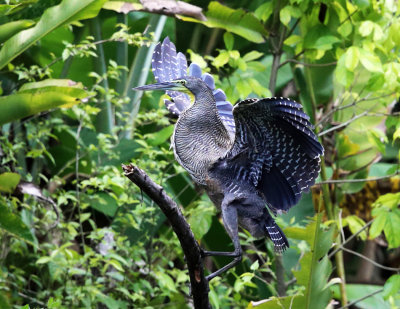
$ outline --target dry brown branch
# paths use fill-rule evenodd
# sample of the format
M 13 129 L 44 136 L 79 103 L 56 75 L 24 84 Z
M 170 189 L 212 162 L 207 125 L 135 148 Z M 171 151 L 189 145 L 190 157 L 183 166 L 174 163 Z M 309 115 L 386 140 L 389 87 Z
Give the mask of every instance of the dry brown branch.
M 197 309 L 210 308 L 209 300 L 208 296 L 209 288 L 208 280 L 204 277 L 204 270 L 201 249 L 192 232 L 189 225 L 178 206 L 172 198 L 167 195 L 164 189 L 153 181 L 144 171 L 133 165 L 122 165 L 124 175 L 134 183 L 158 205 L 167 218 L 179 240 L 185 256 L 190 278 L 191 286 L 191 291 L 193 296 L 194 306 Z

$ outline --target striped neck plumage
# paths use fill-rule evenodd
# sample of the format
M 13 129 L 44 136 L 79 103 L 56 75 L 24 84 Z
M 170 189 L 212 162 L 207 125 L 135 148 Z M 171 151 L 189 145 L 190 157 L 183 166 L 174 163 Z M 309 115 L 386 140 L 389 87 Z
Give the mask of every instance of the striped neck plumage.
M 218 113 L 216 105 L 216 102 L 211 89 L 209 89 L 207 85 L 202 81 L 197 83 L 196 82 L 196 87 L 191 89 L 190 90 L 194 97 L 194 100 L 193 105 L 205 108 L 209 108 Z

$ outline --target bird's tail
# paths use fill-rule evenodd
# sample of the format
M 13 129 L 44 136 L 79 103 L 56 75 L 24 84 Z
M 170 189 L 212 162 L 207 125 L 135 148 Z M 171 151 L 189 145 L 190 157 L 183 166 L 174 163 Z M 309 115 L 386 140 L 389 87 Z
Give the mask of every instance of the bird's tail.
M 266 225 L 266 229 L 268 234 L 270 238 L 274 244 L 274 247 L 275 251 L 280 253 L 286 250 L 289 246 L 288 240 L 287 239 L 283 232 L 280 228 L 275 222 L 271 216 L 267 220 Z

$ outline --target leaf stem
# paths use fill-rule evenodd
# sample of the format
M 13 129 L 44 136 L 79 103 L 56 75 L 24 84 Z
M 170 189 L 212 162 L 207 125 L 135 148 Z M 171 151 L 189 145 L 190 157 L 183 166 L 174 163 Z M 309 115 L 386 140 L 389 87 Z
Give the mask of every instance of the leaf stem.
M 96 118 L 96 128 L 97 132 L 101 132 L 111 134 L 113 127 L 113 115 L 111 106 L 111 102 L 109 100 L 105 94 L 99 106 L 101 110 Z M 108 81 L 106 76 L 107 68 L 104 51 L 102 43 L 97 46 L 98 52 L 98 57 L 94 59 L 95 69 L 98 74 L 103 77 L 101 84 L 107 94 L 109 88 Z M 102 35 L 101 32 L 101 24 L 98 17 L 97 17 L 90 20 L 90 29 L 96 41 L 97 40 L 101 40 Z

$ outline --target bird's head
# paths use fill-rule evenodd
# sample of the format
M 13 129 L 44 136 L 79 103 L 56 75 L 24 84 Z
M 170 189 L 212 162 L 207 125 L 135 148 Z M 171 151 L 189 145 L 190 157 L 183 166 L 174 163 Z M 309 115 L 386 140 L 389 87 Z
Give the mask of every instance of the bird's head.
M 172 80 L 170 81 L 157 83 L 133 88 L 134 90 L 147 91 L 158 90 L 167 91 L 165 90 L 173 91 L 177 91 L 186 93 L 190 95 L 195 95 L 201 92 L 202 89 L 207 86 L 204 81 L 199 78 L 194 77 L 190 76 L 186 76 L 181 78 Z

